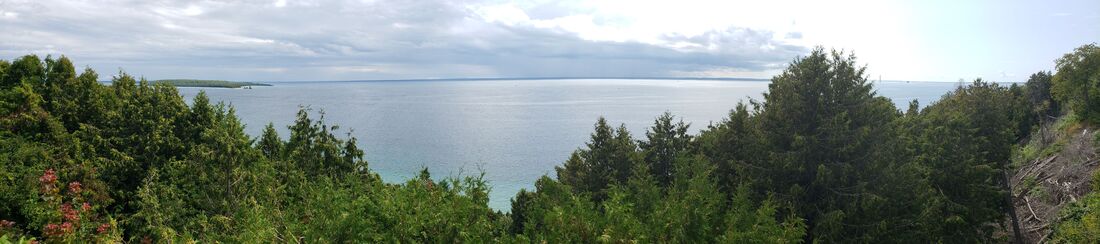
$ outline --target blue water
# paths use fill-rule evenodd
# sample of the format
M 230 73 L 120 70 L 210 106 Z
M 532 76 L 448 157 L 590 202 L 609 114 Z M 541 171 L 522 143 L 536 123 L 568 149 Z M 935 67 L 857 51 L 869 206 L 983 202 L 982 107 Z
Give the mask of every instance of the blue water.
M 340 126 L 342 131 L 358 138 L 370 168 L 389 182 L 401 182 L 413 176 L 423 167 L 428 167 L 435 178 L 483 173 L 491 186 L 490 206 L 506 212 L 510 207 L 510 198 L 522 188 L 533 188 L 534 181 L 543 175 L 554 176 L 554 167 L 567 160 L 571 152 L 584 145 L 598 117 L 603 115 L 614 125 L 625 124 L 637 139 L 644 138 L 644 131 L 661 112 L 668 111 L 690 123 L 693 133 L 726 117 L 738 102 L 761 98 L 769 82 L 762 81 L 583 79 L 559 80 L 396 81 L 378 82 L 287 82 L 251 89 L 179 88 L 187 100 L 204 89 L 212 101 L 223 101 L 235 107 L 247 133 L 257 137 L 268 122 L 274 123 L 284 140 L 288 135 L 287 125 L 291 124 L 300 105 L 324 111 L 326 121 Z M 879 94 L 892 99 L 903 110 L 915 98 L 925 106 L 956 87 L 957 83 L 905 82 L 880 82 L 875 85 Z

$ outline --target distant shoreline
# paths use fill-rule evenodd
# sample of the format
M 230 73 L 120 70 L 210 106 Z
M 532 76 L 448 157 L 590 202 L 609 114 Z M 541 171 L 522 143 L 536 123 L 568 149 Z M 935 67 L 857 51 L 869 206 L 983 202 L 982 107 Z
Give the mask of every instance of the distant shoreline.
M 737 78 L 733 77 L 725 78 L 699 77 L 530 77 L 526 78 L 508 77 L 497 77 L 495 78 L 428 78 L 406 79 L 373 79 L 351 80 L 303 80 L 281 81 L 271 81 L 267 83 L 235 81 L 217 80 L 175 79 L 166 79 L 150 81 L 151 84 L 160 83 L 167 83 L 174 86 L 179 87 L 218 88 L 241 88 L 255 86 L 273 86 L 280 83 L 354 83 L 361 82 L 365 83 L 372 82 L 433 82 L 492 81 L 505 81 L 509 80 L 522 81 L 557 80 L 666 80 L 673 81 L 677 80 L 700 81 L 737 81 L 760 82 L 770 82 L 771 78 Z M 891 80 L 873 80 L 869 79 L 868 81 L 874 83 L 882 82 L 901 83 L 958 83 L 958 81 L 951 82 L 941 81 Z M 100 81 L 100 83 L 106 84 L 110 84 L 110 81 Z M 995 82 L 998 83 L 1023 83 L 1021 82 Z
M 696 77 L 528 77 L 524 78 L 510 77 L 498 77 L 496 78 L 435 78 L 413 79 L 385 79 L 363 80 L 348 80 L 345 82 L 358 82 L 381 81 L 467 81 L 490 80 L 579 80 L 583 79 L 604 80 L 612 80 L 616 79 L 629 80 L 716 80 L 739 81 L 770 81 L 770 79 L 760 78 L 718 78 Z
M 273 86 L 270 84 L 251 82 L 240 82 L 220 80 L 206 80 L 184 79 L 166 79 L 164 80 L 159 80 L 151 81 L 152 84 L 165 83 L 177 87 L 193 87 L 216 88 L 238 88 L 256 86 Z
M 738 81 L 761 82 L 770 82 L 772 78 L 754 78 L 718 77 L 525 77 L 496 77 L 492 78 L 426 78 L 404 79 L 372 79 L 350 80 L 298 80 L 276 81 L 270 81 L 270 83 L 298 83 L 321 82 L 343 83 L 344 82 L 410 82 L 441 81 L 445 82 L 452 81 L 504 81 L 508 80 L 525 81 L 552 80 L 680 80 L 703 81 Z M 909 82 L 932 83 L 957 83 L 957 81 L 934 81 L 912 80 L 882 80 L 868 79 L 869 82 L 895 82 L 904 83 Z M 996 82 L 999 83 L 1021 83 L 1019 82 Z
M 533 81 L 538 80 L 699 80 L 722 81 L 743 81 L 766 82 L 772 80 L 769 78 L 718 78 L 664 77 L 529 77 L 525 78 L 509 77 L 497 77 L 493 78 L 428 78 L 406 79 L 373 79 L 351 80 L 308 80 L 286 81 L 272 81 L 272 83 L 292 83 L 315 82 L 410 82 L 433 81 L 491 81 L 518 80 L 522 81 L 531 80 Z

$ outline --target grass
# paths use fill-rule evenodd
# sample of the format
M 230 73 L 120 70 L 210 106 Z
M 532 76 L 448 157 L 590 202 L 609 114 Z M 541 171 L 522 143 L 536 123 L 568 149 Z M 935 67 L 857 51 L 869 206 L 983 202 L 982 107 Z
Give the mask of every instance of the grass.
M 1058 136 L 1055 140 L 1048 145 L 1041 145 L 1040 138 L 1034 137 L 1025 144 L 1013 147 L 1011 166 L 1013 168 L 1020 168 L 1023 164 L 1037 159 L 1049 157 L 1061 152 L 1068 140 L 1065 136 Z
M 1083 126 L 1081 122 L 1073 112 L 1069 111 L 1064 117 L 1055 122 L 1054 126 L 1055 130 L 1070 133 L 1075 132 L 1082 128 Z
M 151 83 L 166 83 L 173 86 L 180 87 L 204 87 L 227 88 L 239 88 L 249 86 L 272 86 L 269 84 L 250 82 L 240 82 L 220 80 L 207 80 L 185 79 L 167 79 L 163 80 L 156 80 Z
M 1026 192 L 1033 195 L 1032 192 L 1036 187 L 1038 184 L 1037 179 L 1033 176 L 1026 176 L 1020 183 L 1018 187 L 1017 185 L 1016 191 L 1022 192 Z

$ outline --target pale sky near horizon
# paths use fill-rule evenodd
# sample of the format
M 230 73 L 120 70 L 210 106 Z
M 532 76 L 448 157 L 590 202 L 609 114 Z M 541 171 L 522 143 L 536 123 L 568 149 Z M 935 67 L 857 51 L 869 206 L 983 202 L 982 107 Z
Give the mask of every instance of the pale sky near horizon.
M 105 79 L 121 70 L 151 79 L 185 78 L 266 81 L 453 78 L 476 77 L 731 77 L 770 78 L 796 57 L 807 53 L 815 46 L 853 51 L 873 79 L 933 81 L 971 80 L 978 77 L 995 81 L 1025 81 L 1030 73 L 1053 69 L 1055 59 L 1083 44 L 1100 42 L 1100 0 L 1042 1 L 803 1 L 789 0 L 767 1 L 523 0 L 519 1 L 375 0 L 303 1 L 285 0 L 199 1 L 91 0 L 75 1 L 45 0 L 0 0 L 0 59 L 10 60 L 26 54 L 69 56 L 78 66 L 94 68 Z

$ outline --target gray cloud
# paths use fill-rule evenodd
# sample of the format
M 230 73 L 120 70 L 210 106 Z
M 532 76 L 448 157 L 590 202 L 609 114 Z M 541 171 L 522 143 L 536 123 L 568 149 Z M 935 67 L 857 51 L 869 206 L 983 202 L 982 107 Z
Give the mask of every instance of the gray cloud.
M 774 39 L 770 31 L 739 28 L 716 30 L 693 36 L 665 35 L 662 41 L 679 44 L 673 47 L 638 42 L 590 41 L 564 30 L 487 22 L 474 13 L 468 2 L 417 0 L 389 1 L 310 1 L 286 2 L 282 7 L 279 1 L 68 1 L 50 0 L 28 1 L 0 0 L 0 58 L 9 59 L 26 54 L 64 54 L 103 73 L 110 73 L 119 68 L 154 79 L 187 77 L 244 80 L 298 80 L 550 76 L 665 76 L 712 69 L 754 71 L 770 70 L 807 51 L 805 47 L 786 44 Z M 531 18 L 548 19 L 569 15 L 571 10 L 564 6 L 540 5 L 530 11 Z

